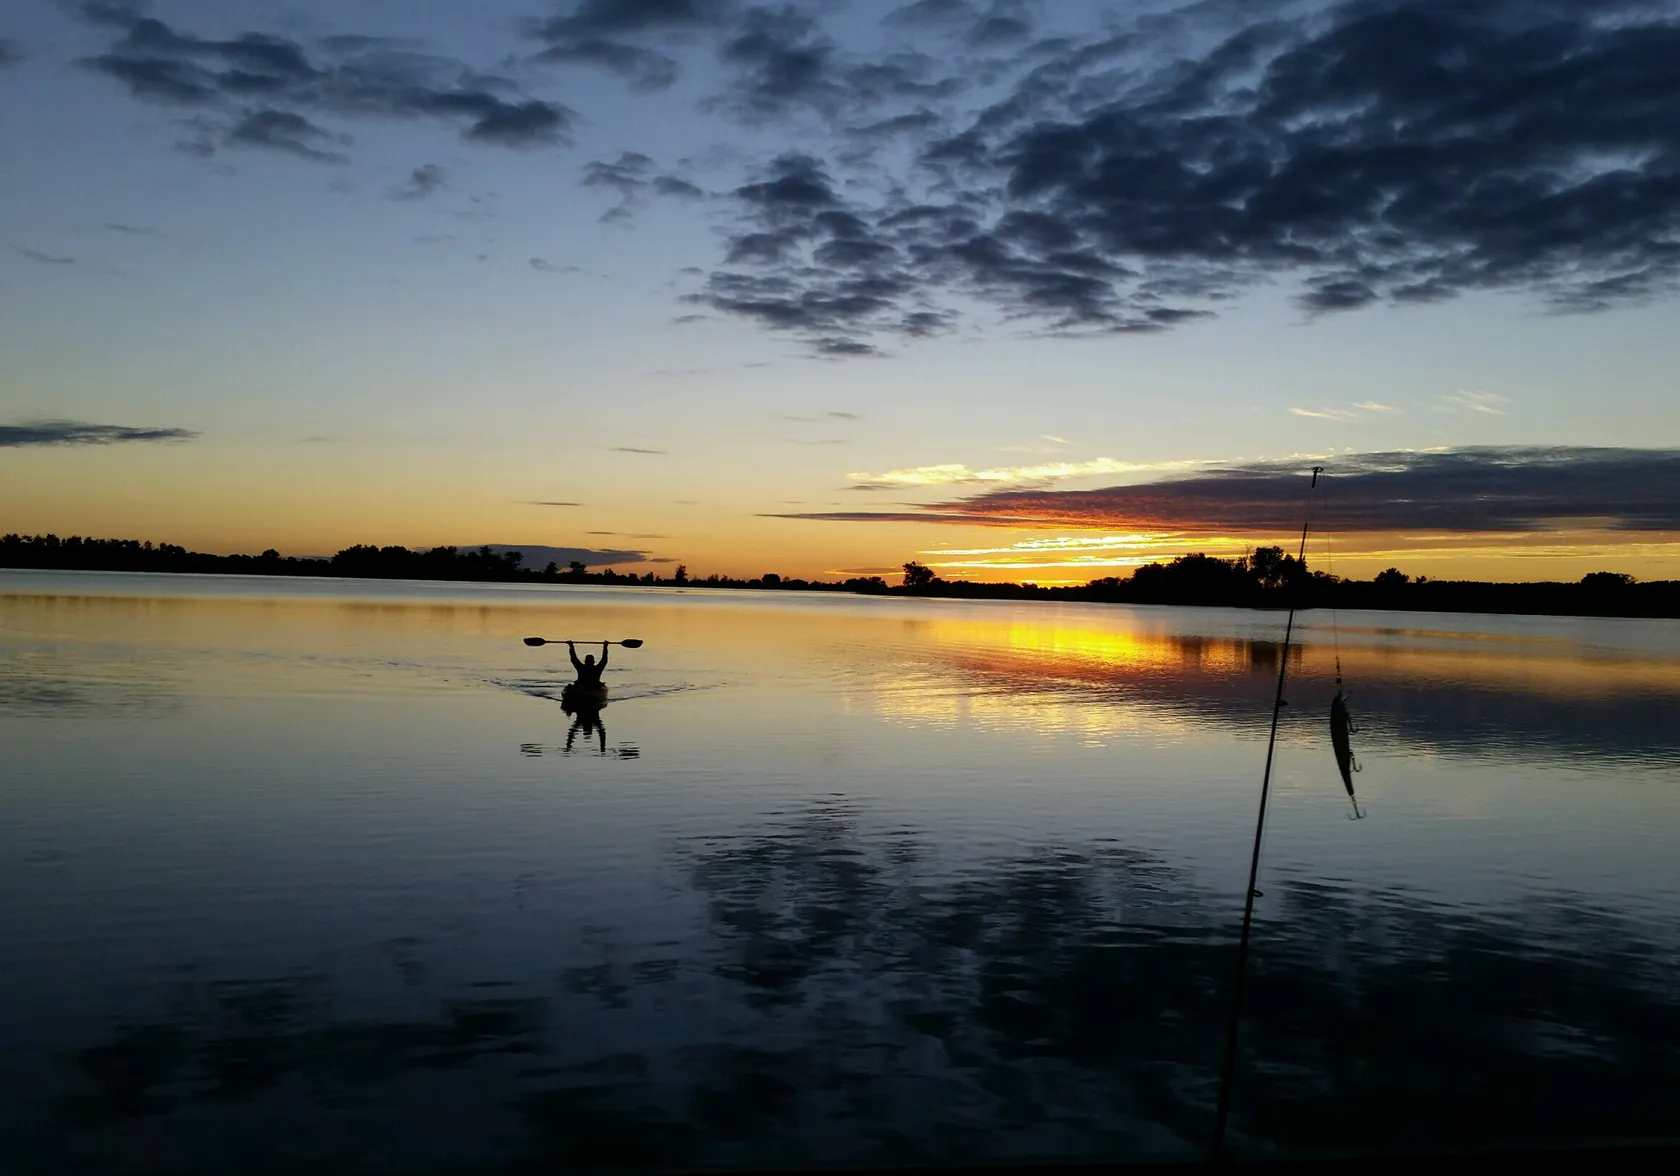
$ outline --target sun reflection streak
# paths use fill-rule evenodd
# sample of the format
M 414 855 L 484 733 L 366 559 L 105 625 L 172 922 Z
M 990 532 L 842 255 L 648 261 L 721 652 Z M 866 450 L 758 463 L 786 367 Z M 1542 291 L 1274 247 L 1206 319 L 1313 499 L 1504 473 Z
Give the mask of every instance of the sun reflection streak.
M 999 729 L 1070 733 L 1094 740 L 1147 731 L 1171 738 L 1239 717 L 1257 739 L 1264 735 L 1264 717 L 1281 650 L 1277 641 L 1251 637 L 1203 637 L 1139 628 L 1109 628 L 1046 617 L 1042 619 L 938 620 L 919 628 L 918 640 L 902 661 L 870 667 L 871 686 L 848 705 L 900 722 L 948 728 L 968 723 Z M 1514 694 L 1547 706 L 1670 697 L 1680 690 L 1680 670 L 1670 658 L 1608 657 L 1570 640 L 1524 635 L 1501 635 L 1470 640 L 1460 633 L 1351 627 L 1341 630 L 1340 656 L 1357 670 L 1365 693 L 1450 688 L 1471 699 Z M 1329 683 L 1335 652 L 1309 620 L 1301 643 L 1290 645 L 1291 676 L 1299 680 Z M 1489 641 L 1511 645 L 1511 656 L 1489 656 Z

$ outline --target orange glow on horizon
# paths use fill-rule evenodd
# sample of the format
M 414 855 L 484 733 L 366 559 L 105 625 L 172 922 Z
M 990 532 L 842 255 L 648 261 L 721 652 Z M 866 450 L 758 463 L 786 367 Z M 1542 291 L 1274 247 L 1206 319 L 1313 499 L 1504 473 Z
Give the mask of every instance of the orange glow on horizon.
M 496 543 L 636 551 L 661 562 L 615 561 L 615 571 L 668 574 L 680 563 L 697 579 L 713 573 L 748 579 L 766 573 L 830 581 L 875 574 L 897 583 L 903 562 L 921 560 L 946 579 L 1077 584 L 1194 552 L 1230 559 L 1255 546 L 1276 544 L 1293 553 L 1300 534 L 1243 535 L 1019 523 L 1003 526 L 948 519 L 861 522 L 765 517 L 770 510 L 822 511 L 849 504 L 813 496 L 807 500 L 777 499 L 773 490 L 694 481 L 616 484 L 560 462 L 524 468 L 512 461 L 491 469 L 451 464 L 447 450 L 372 449 L 348 463 L 329 445 L 226 444 L 112 451 L 9 452 L 0 473 L 1 531 L 147 540 L 179 544 L 200 552 L 256 554 L 271 546 L 286 555 L 324 556 L 358 543 L 420 547 Z M 1580 527 L 1516 533 L 1361 533 L 1338 530 L 1332 517 L 1309 534 L 1308 564 L 1347 578 L 1368 579 L 1388 566 L 1433 578 L 1502 581 L 1573 580 L 1598 569 L 1625 572 L 1643 580 L 1680 579 L 1680 535 Z

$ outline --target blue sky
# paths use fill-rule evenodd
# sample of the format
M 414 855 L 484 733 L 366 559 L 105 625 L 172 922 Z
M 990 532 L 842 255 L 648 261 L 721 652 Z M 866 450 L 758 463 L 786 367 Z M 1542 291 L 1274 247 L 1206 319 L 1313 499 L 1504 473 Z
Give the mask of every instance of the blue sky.
M 1505 493 L 1546 499 L 1552 514 L 1438 525 L 1345 507 L 1346 565 L 1492 575 L 1575 574 L 1607 562 L 1645 576 L 1675 574 L 1670 525 L 1607 481 L 1594 516 L 1556 515 L 1560 470 L 1647 478 L 1680 439 L 1674 277 L 1680 269 L 1680 103 L 1669 51 L 1680 45 L 1675 6 L 1630 0 L 1092 5 L 948 0 L 758 5 L 722 0 L 440 3 L 20 3 L 0 23 L 0 428 L 0 529 L 152 537 L 207 549 L 327 552 L 353 542 L 544 544 L 637 550 L 703 571 L 825 573 L 944 559 L 956 574 L 1082 578 L 1183 549 L 1236 550 L 1288 530 L 1280 513 L 1221 530 L 1172 513 L 1078 517 L 1072 498 L 1001 533 L 964 504 L 1000 490 L 1055 494 L 1257 466 L 1285 478 L 1317 460 L 1367 477 L 1358 455 L 1483 447 Z M 44 422 L 183 431 L 172 439 L 33 429 Z M 1070 564 L 1033 553 L 1073 539 L 1114 541 Z M 1625 464 L 1559 446 L 1638 451 Z

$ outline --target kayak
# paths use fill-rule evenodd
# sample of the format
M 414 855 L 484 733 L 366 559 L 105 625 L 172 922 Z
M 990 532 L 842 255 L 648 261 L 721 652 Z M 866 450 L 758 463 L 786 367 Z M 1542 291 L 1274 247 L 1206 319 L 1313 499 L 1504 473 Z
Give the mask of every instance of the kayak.
M 608 688 L 604 683 L 588 685 L 574 682 L 565 686 L 562 691 L 561 702 L 563 709 L 569 713 L 575 710 L 599 710 L 607 704 Z

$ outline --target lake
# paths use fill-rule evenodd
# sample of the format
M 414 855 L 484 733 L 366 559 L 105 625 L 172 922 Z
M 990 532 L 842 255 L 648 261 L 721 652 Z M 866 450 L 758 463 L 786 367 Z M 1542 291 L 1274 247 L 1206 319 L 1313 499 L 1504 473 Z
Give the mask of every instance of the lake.
M 1304 613 L 1285 652 L 1281 613 L 867 598 L 848 595 L 0 571 L 0 1150 L 7 1173 L 735 1167 L 1200 1156 L 1207 1150 L 1278 660 L 1288 657 L 1231 1125 L 1232 1149 L 1252 1156 L 1680 1137 L 1680 707 L 1680 622 L 1384 613 Z M 526 648 L 525 636 L 645 639 L 644 648 L 612 651 L 599 723 L 564 712 L 565 647 Z M 1338 655 L 1357 728 L 1359 821 L 1332 761 L 1327 719 Z

